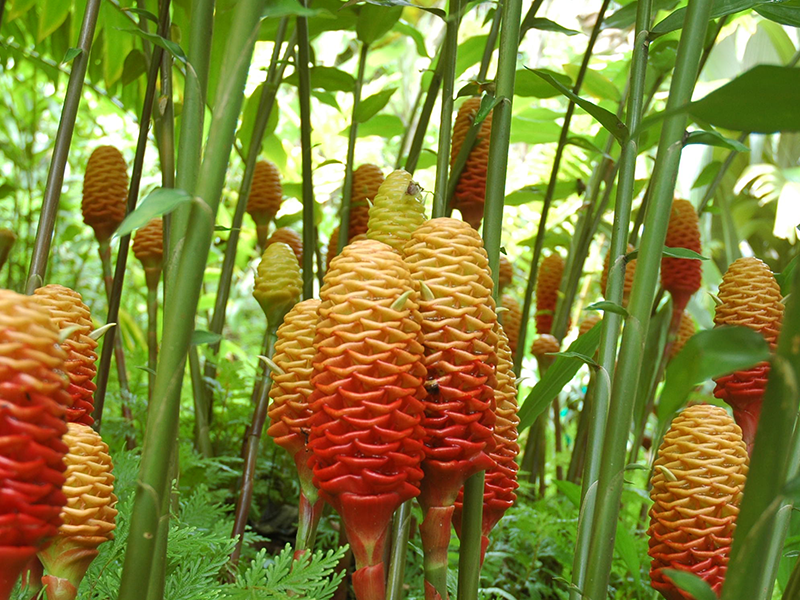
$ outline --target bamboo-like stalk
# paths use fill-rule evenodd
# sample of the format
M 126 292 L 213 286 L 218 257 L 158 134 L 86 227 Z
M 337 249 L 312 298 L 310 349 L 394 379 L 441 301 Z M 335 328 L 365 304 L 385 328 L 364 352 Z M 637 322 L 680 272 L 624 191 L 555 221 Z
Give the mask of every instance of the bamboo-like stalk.
M 310 46 L 307 21 L 305 17 L 298 16 L 296 21 L 297 43 L 297 55 L 298 87 L 301 128 L 302 184 L 303 257 L 302 271 L 303 277 L 303 300 L 313 298 L 313 276 L 314 250 L 316 244 L 315 235 L 313 173 L 311 138 L 310 79 Z M 308 0 L 301 0 L 304 6 L 308 5 Z
M 443 46 L 443 55 L 441 60 L 443 64 L 442 83 L 441 115 L 437 154 L 437 162 L 432 214 L 433 218 L 443 217 L 446 213 L 446 198 L 448 179 L 449 155 L 452 127 L 452 120 L 455 72 L 458 46 L 457 42 L 460 19 L 460 10 L 461 0 L 449 0 L 445 40 Z
M 606 597 L 622 488 L 627 441 L 631 426 L 635 393 L 642 364 L 642 347 L 646 338 L 666 232 L 687 118 L 685 114 L 678 114 L 664 120 L 652 181 L 652 198 L 645 217 L 645 234 L 642 239 L 635 277 L 617 367 L 614 374 L 602 451 L 602 459 L 596 485 L 591 479 L 590 465 L 596 467 L 593 461 L 588 462 L 585 471 L 586 485 L 596 488 L 596 493 L 584 499 L 583 515 L 591 506 L 591 499 L 597 497 L 590 531 L 591 537 L 584 585 L 577 585 L 590 598 Z M 712 0 L 690 0 L 678 49 L 675 72 L 672 80 L 667 110 L 682 106 L 690 101 L 697 76 Z M 596 397 L 596 419 L 602 419 L 604 411 L 602 396 L 598 393 Z M 612 257 L 621 256 L 625 239 L 617 239 Z M 623 149 L 635 156 L 636 142 L 628 139 Z M 613 321 L 612 313 L 606 313 L 604 323 L 606 330 Z M 577 562 L 586 542 L 579 538 Z M 646 32 L 640 30 L 640 43 L 644 44 Z M 621 178 L 619 188 L 630 185 Z
M 148 352 L 148 401 L 152 401 L 152 395 L 155 382 L 155 370 L 157 366 L 158 343 L 157 336 L 158 302 L 157 287 L 149 287 L 147 294 L 148 328 L 147 332 Z
M 407 549 L 412 519 L 412 500 L 403 503 L 395 513 L 392 525 L 392 542 L 389 562 L 386 600 L 402 600 L 403 594 L 404 575 L 407 558 Z
M 345 166 L 345 174 L 340 212 L 340 220 L 339 233 L 337 243 L 339 253 L 348 242 L 353 177 L 355 154 L 355 147 L 357 139 L 358 123 L 356 119 L 357 112 L 360 102 L 369 48 L 368 44 L 362 42 L 359 55 L 358 68 L 353 94 L 353 104 Z
M 443 44 L 439 54 L 440 58 L 433 72 L 432 78 L 428 88 L 426 97 L 422 107 L 405 165 L 405 170 L 413 175 L 421 152 L 424 139 L 430 119 L 438 94 L 440 90 L 443 76 L 444 64 L 443 56 L 440 52 L 445 48 Z
M 575 103 L 571 100 L 568 104 L 547 188 L 543 202 L 542 210 L 536 236 L 529 275 L 527 281 L 522 311 L 521 323 L 518 338 L 518 348 L 524 349 L 516 354 L 514 362 L 514 372 L 520 372 L 526 344 L 526 340 L 534 290 L 537 278 L 539 261 L 543 247 L 547 218 L 554 193 L 562 156 L 567 143 L 571 119 L 575 109 Z M 593 51 L 594 46 L 599 35 L 606 11 L 611 0 L 604 0 L 598 13 L 596 21 L 589 39 L 575 83 L 572 90 L 575 94 L 579 94 Z
M 243 91 L 256 38 L 263 3 L 258 0 L 241 0 L 234 9 L 229 40 L 223 56 L 221 71 L 225 76 L 218 86 L 214 111 L 190 217 L 191 227 L 187 227 L 172 275 L 174 279 L 164 310 L 164 328 L 157 372 L 154 399 L 149 409 L 137 490 L 130 521 L 130 534 L 121 581 L 119 600 L 137 600 L 141 595 L 142 581 L 148 581 L 152 571 L 152 557 L 156 542 L 155 535 L 162 500 L 168 492 L 169 458 L 179 417 L 181 384 L 184 367 L 193 329 L 193 320 L 185 316 L 195 314 L 214 228 L 214 224 L 243 99 Z
M 152 60 L 148 74 L 146 92 L 139 122 L 139 132 L 127 200 L 127 215 L 135 209 L 138 199 L 150 121 L 152 115 L 157 82 L 163 49 L 157 45 L 153 50 Z M 93 415 L 95 420 L 94 427 L 99 432 L 101 427 L 112 353 L 116 337 L 116 328 L 112 328 L 106 334 L 97 370 L 95 400 Z M 122 290 L 127 264 L 131 234 L 120 237 L 113 282 L 108 297 L 107 323 L 114 323 L 118 322 Z M 169 14 L 170 0 L 164 0 L 160 7 L 157 31 L 160 36 L 167 36 L 169 28 Z M 124 362 L 119 362 L 122 353 L 118 351 L 118 371 L 124 371 Z
M 30 294 L 43 285 L 64 179 L 64 175 L 87 68 L 100 7 L 100 0 L 87 0 L 79 37 L 76 47 L 82 52 L 73 59 L 68 85 L 53 149 L 53 153 L 48 174 L 27 281 L 26 292 Z
M 496 85 L 496 96 L 500 101 L 494 109 L 488 161 L 484 213 L 483 239 L 492 275 L 494 299 L 498 299 L 499 256 L 500 252 L 509 144 L 521 15 L 521 0 L 504 0 L 502 7 L 502 24 Z M 476 600 L 478 595 L 481 561 L 481 532 L 485 473 L 481 471 L 467 479 L 464 488 L 458 580 L 458 600 Z

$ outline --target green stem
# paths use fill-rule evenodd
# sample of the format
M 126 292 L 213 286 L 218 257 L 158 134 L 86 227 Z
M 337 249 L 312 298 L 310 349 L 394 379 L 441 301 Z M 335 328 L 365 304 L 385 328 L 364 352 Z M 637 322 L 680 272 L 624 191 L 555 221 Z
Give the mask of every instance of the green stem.
M 303 299 L 313 298 L 313 271 L 315 240 L 314 200 L 311 134 L 310 83 L 310 46 L 307 22 L 307 18 L 298 16 L 296 24 L 297 38 L 297 57 L 298 85 L 301 128 L 301 151 L 302 159 L 303 247 L 306 249 L 303 254 Z M 304 6 L 308 5 L 308 0 L 301 0 Z
M 481 540 L 482 530 L 483 498 L 485 483 L 485 472 L 481 471 L 467 478 L 464 487 L 462 510 L 461 543 L 459 554 L 458 585 L 458 600 L 473 600 L 478 598 L 482 548 Z M 506 2 L 520 4 L 515 0 L 505 0 Z
M 642 352 L 647 334 L 680 157 L 687 118 L 685 114 L 679 114 L 664 120 L 652 181 L 653 192 L 645 218 L 645 232 L 641 245 L 618 363 L 613 379 L 599 475 L 596 483 L 585 477 L 587 486 L 596 487 L 596 504 L 590 529 L 592 533 L 584 586 L 578 585 L 589 598 L 606 597 L 623 481 L 627 441 L 630 431 L 637 386 L 642 364 Z M 676 65 L 667 106 L 668 111 L 684 105 L 690 101 L 696 80 L 711 8 L 712 0 L 690 0 L 678 49 Z M 624 236 L 618 232 L 613 257 L 622 256 L 625 243 Z M 635 162 L 636 140 L 626 140 L 622 153 L 632 153 Z M 596 419 L 601 420 L 604 415 L 604 401 L 598 393 Z M 624 261 L 615 261 L 617 281 L 624 276 Z M 606 313 L 604 320 L 605 330 L 615 321 L 613 313 Z M 646 33 L 640 30 L 636 43 L 644 45 Z M 581 514 L 586 514 L 592 498 L 586 497 Z M 621 178 L 619 188 L 630 185 Z M 638 24 L 642 30 L 647 22 L 642 20 Z M 576 560 L 584 550 L 579 545 Z
M 451 534 L 451 526 L 454 506 L 432 506 L 425 511 L 423 520 L 420 526 L 420 531 L 424 557 L 424 574 L 425 596 L 426 600 L 448 600 L 447 580 L 448 570 L 448 551 Z
M 169 460 L 179 416 L 181 383 L 195 320 L 185 315 L 195 315 L 214 228 L 214 224 L 243 99 L 243 92 L 264 4 L 258 0 L 242 0 L 234 7 L 229 40 L 222 58 L 221 71 L 226 77 L 218 85 L 214 112 L 190 214 L 191 227 L 187 227 L 172 274 L 174 281 L 164 309 L 164 328 L 157 372 L 154 398 L 149 409 L 137 488 L 130 524 L 130 534 L 122 575 L 119 600 L 136 600 L 141 597 L 141 584 L 150 578 L 160 508 L 164 495 L 169 493 Z
M 471 153 L 478 141 L 478 134 L 481 129 L 482 123 L 474 121 L 468 130 L 455 161 L 452 165 L 448 181 L 446 196 L 446 215 L 451 215 L 453 208 L 453 202 L 455 193 L 459 180 Z
M 402 600 L 404 591 L 403 586 L 405 582 L 404 573 L 407 560 L 407 549 L 412 519 L 412 500 L 403 503 L 395 513 L 392 526 L 392 541 L 389 566 L 386 600 Z
M 438 62 L 432 76 L 427 92 L 426 98 L 421 110 L 405 165 L 405 170 L 412 174 L 414 173 L 422 147 L 429 122 L 442 82 L 445 61 L 442 56 Z
M 259 449 L 260 441 L 268 413 L 269 393 L 271 386 L 269 367 L 266 367 L 260 380 L 258 397 L 252 420 L 245 441 L 243 475 L 235 511 L 234 524 L 231 536 L 236 539 L 236 544 L 230 558 L 230 566 L 235 568 L 240 557 L 243 541 L 243 537 L 247 523 L 252 502 L 255 479 L 255 472 Z M 268 324 L 268 330 L 263 351 L 265 356 L 272 358 L 277 331 L 278 324 Z
M 157 336 L 158 302 L 157 287 L 149 287 L 147 299 L 148 313 L 148 332 L 147 336 L 148 342 L 148 401 L 152 401 L 153 390 L 155 383 L 155 370 L 157 366 L 158 343 Z
M 414 102 L 408 115 L 408 119 L 406 127 L 404 129 L 398 148 L 397 156 L 394 169 L 398 169 L 402 168 L 403 158 L 405 154 L 407 144 L 409 139 L 416 114 L 420 108 L 425 91 L 420 86 Z
M 437 152 L 437 164 L 432 214 L 433 218 L 445 216 L 446 212 L 446 197 L 448 178 L 448 171 L 450 144 L 451 140 L 455 71 L 458 47 L 457 42 L 460 19 L 460 8 L 461 0 L 449 0 L 445 39 L 442 60 L 444 64 L 443 69 L 441 111 L 440 128 Z
M 358 64 L 358 70 L 353 93 L 353 107 L 349 133 L 342 201 L 340 209 L 340 225 L 337 243 L 339 254 L 349 241 L 349 230 L 353 175 L 358 126 L 356 118 L 361 96 L 369 47 L 370 46 L 362 41 Z
M 562 156 L 566 146 L 570 127 L 571 119 L 575 109 L 575 103 L 571 101 L 568 104 L 547 188 L 543 202 L 542 210 L 537 231 L 523 305 L 520 329 L 518 339 L 518 347 L 523 351 L 518 351 L 514 363 L 514 372 L 518 374 L 522 365 L 531 310 L 534 290 L 538 273 L 539 261 L 543 247 L 548 214 L 555 190 Z M 594 46 L 599 35 L 606 10 L 611 0 L 604 0 L 598 13 L 596 22 L 593 29 L 572 91 L 579 94 L 593 51 Z
M 731 150 L 725 160 L 720 167 L 717 174 L 712 182 L 708 187 L 698 207 L 698 215 L 702 215 L 728 171 L 739 152 L 735 150 Z M 750 133 L 745 132 L 740 135 L 737 141 L 744 142 Z
M 486 43 L 481 61 L 477 78 L 479 82 L 485 81 L 487 76 L 489 67 L 499 32 L 502 19 L 502 5 L 498 4 L 492 19 L 492 23 L 488 34 Z
M 190 365 L 190 373 L 193 395 L 195 418 L 195 446 L 199 453 L 205 458 L 209 458 L 213 456 L 213 449 L 210 437 L 210 411 L 208 406 L 205 402 L 205 384 L 202 376 L 198 351 L 190 351 L 188 356 Z M 196 346 L 192 349 L 196 350 Z

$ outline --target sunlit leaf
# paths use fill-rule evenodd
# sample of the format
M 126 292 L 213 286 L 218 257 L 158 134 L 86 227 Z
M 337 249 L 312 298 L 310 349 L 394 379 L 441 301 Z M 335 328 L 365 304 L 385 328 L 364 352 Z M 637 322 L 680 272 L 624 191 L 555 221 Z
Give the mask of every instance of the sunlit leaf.
M 397 91 L 397 87 L 392 87 L 383 90 L 363 100 L 361 100 L 355 112 L 354 116 L 356 123 L 364 123 L 374 116 L 387 105 L 393 94 Z
M 780 4 L 773 4 L 758 6 L 755 9 L 759 14 L 766 18 L 781 24 L 796 27 L 800 27 L 800 0 L 793 0 Z
M 712 20 L 732 14 L 750 9 L 760 4 L 772 3 L 776 0 L 714 0 L 712 7 L 710 17 Z M 685 19 L 686 11 L 685 7 L 677 10 L 654 26 L 651 32 L 652 36 L 662 35 L 682 28 Z
M 168 214 L 181 205 L 192 200 L 192 196 L 186 191 L 175 188 L 157 188 L 148 195 L 124 220 L 114 235 L 120 238 L 147 224 L 151 219 Z
M 192 334 L 191 341 L 191 345 L 197 345 L 214 344 L 218 342 L 222 339 L 222 335 L 220 334 L 202 330 L 194 330 Z
M 611 312 L 626 317 L 628 316 L 628 311 L 623 307 L 616 303 L 609 301 L 600 301 L 591 304 L 585 307 L 584 310 L 597 310 Z
M 369 45 L 375 42 L 391 30 L 400 18 L 403 9 L 402 6 L 384 4 L 368 3 L 361 6 L 359 12 L 356 27 L 357 37 L 364 44 Z
M 718 132 L 714 131 L 692 131 L 687 134 L 684 140 L 684 145 L 700 144 L 725 148 L 739 152 L 749 152 L 749 148 L 737 140 L 727 138 Z
M 566 28 L 549 19 L 537 17 L 533 17 L 529 18 L 528 18 L 527 14 L 521 26 L 521 35 L 524 35 L 528 30 L 533 29 L 561 33 L 569 36 L 580 35 L 579 31 Z
M 548 83 L 537 76 L 531 71 L 527 69 L 521 69 L 516 72 L 515 93 L 516 96 L 525 97 L 548 98 L 558 96 L 560 92 Z M 572 80 L 566 75 L 552 71 L 543 70 L 565 86 L 572 86 Z

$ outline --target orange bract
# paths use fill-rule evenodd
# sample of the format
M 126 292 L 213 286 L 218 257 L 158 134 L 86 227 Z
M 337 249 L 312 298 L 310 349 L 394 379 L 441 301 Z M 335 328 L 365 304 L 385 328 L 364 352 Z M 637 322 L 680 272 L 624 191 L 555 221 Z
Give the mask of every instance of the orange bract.
M 676 338 L 670 351 L 670 359 L 674 358 L 682 349 L 688 340 L 696 333 L 697 329 L 695 321 L 687 311 L 684 310 L 680 323 Z
M 93 228 L 96 237 L 100 242 L 107 241 L 125 217 L 129 182 L 126 163 L 120 151 L 112 146 L 100 146 L 93 151 L 87 163 L 83 184 L 82 212 L 85 223 Z
M 623 285 L 623 298 L 622 302 L 623 306 L 627 306 L 634 279 L 637 259 L 632 259 L 626 263 L 624 284 Z M 607 253 L 605 259 L 600 283 L 601 287 L 601 293 L 605 298 L 607 291 L 608 274 L 610 265 L 610 253 Z M 633 252 L 634 248 L 631 244 L 627 244 L 627 253 Z
M 348 234 L 348 241 L 352 241 L 357 236 L 367 233 L 369 217 L 369 208 L 385 178 L 380 168 L 375 165 L 366 163 L 359 166 L 353 173 L 350 215 Z
M 133 252 L 135 256 L 142 264 L 144 268 L 148 287 L 157 287 L 162 266 L 163 254 L 163 223 L 162 218 L 158 217 L 153 219 L 137 231 L 134 237 L 133 246 Z
M 537 333 L 542 334 L 549 334 L 551 329 L 563 272 L 565 266 L 563 258 L 556 252 L 543 259 L 539 269 L 536 287 L 536 311 L 535 318 Z
M 280 208 L 283 198 L 280 170 L 271 162 L 265 160 L 256 162 L 250 193 L 247 201 L 246 210 L 256 224 L 258 241 L 259 245 L 263 248 L 266 241 L 266 236 L 270 221 L 274 219 Z
M 303 243 L 299 233 L 292 229 L 283 227 L 275 230 L 266 242 L 266 247 L 279 242 L 286 244 L 292 249 L 297 259 L 298 265 L 302 265 L 303 255 Z
M 538 336 L 537 336 L 532 344 L 531 351 L 536 358 L 540 357 L 550 353 L 556 353 L 560 351 L 560 346 L 557 339 L 553 336 L 549 334 L 543 334 Z
M 661 281 L 663 286 L 673 297 L 673 312 L 682 313 L 690 297 L 699 290 L 702 282 L 702 266 L 699 260 L 668 257 L 663 257 L 661 263 Z M 664 246 L 671 248 L 684 248 L 699 253 L 701 252 L 700 234 L 697 214 L 691 202 L 676 198 L 673 202 Z
M 508 344 L 512 353 L 512 357 L 516 355 L 518 340 L 522 317 L 521 310 L 518 302 L 512 297 L 506 294 L 501 297 L 501 305 L 508 310 L 500 315 L 500 319 L 508 339 Z
M 602 320 L 602 315 L 598 312 L 593 311 L 588 314 L 579 324 L 579 335 L 583 335 L 592 329 L 596 324 Z
M 513 277 L 513 267 L 510 261 L 505 255 L 501 253 L 499 259 L 499 287 L 501 290 L 512 283 Z
M 453 200 L 453 208 L 458 209 L 465 220 L 477 230 L 480 226 L 483 217 L 485 198 L 485 190 L 492 122 L 492 111 L 481 124 L 476 142 L 468 157 L 458 181 Z M 453 166 L 469 130 L 473 123 L 481 103 L 480 96 L 466 99 L 459 109 L 453 129 L 450 166 Z

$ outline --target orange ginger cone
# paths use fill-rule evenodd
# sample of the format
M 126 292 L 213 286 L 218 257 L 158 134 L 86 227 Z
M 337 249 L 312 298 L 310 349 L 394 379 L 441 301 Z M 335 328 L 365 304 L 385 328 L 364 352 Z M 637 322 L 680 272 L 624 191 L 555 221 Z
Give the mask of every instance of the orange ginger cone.
M 668 600 L 690 600 L 692 596 L 676 587 L 663 573 L 663 569 L 676 569 L 690 572 L 702 578 L 719 595 L 723 585 L 748 467 L 748 457 L 740 429 L 723 408 L 704 404 L 688 407 L 675 418 L 659 449 L 653 472 L 651 496 L 654 503 L 650 510 L 649 545 L 651 585 Z
M 564 267 L 564 260 L 559 254 L 553 253 L 543 259 L 539 269 L 536 288 L 536 312 L 535 317 L 537 333 L 542 334 L 550 334 Z
M 409 269 L 397 253 L 386 244 L 372 240 L 362 240 L 349 245 L 332 262 L 320 293 L 319 320 L 316 330 L 313 387 L 308 403 L 311 410 L 309 443 L 315 484 L 323 497 L 339 513 L 356 560 L 357 569 L 352 578 L 357 600 L 383 600 L 385 596 L 384 552 L 392 514 L 403 502 L 417 496 L 423 474 L 420 463 L 424 455 L 424 431 L 422 427 L 425 368 L 423 362 L 423 349 L 418 340 L 420 332 L 417 292 L 413 289 Z
M 297 259 L 299 265 L 302 265 L 303 253 L 303 243 L 299 233 L 292 229 L 288 228 L 280 228 L 275 230 L 266 242 L 266 247 L 267 247 L 274 243 L 281 242 L 287 244 L 293 251 Z
M 485 190 L 492 123 L 492 111 L 481 124 L 475 145 L 469 155 L 456 187 L 453 200 L 453 207 L 461 212 L 463 219 L 476 229 L 480 227 L 484 212 Z M 474 121 L 481 103 L 480 96 L 466 99 L 458 111 L 453 129 L 450 164 L 452 168 L 468 133 Z
M 381 186 L 373 201 L 373 205 L 369 210 L 369 224 L 367 234 L 368 239 L 380 241 L 389 245 L 398 252 L 402 252 L 403 247 L 410 237 L 412 232 L 425 222 L 424 205 L 422 199 L 422 188 L 413 180 L 411 175 L 403 170 L 396 170 L 389 175 Z
M 264 160 L 256 162 L 251 188 L 246 207 L 246 211 L 252 218 L 256 225 L 258 244 L 261 249 L 265 247 L 269 225 L 280 209 L 283 198 L 283 192 L 281 182 L 281 175 L 277 167 L 272 162 Z
M 133 244 L 133 252 L 135 256 L 142 264 L 145 272 L 146 282 L 149 289 L 156 289 L 161 275 L 163 256 L 163 222 L 161 217 L 153 219 L 135 233 Z
M 517 356 L 516 355 L 518 340 L 522 317 L 519 303 L 510 295 L 504 294 L 501 299 L 501 306 L 507 309 L 505 312 L 501 313 L 499 319 L 507 336 L 509 346 L 513 357 Z
M 586 315 L 580 323 L 578 328 L 579 330 L 579 335 L 583 335 L 592 329 L 596 324 L 602 320 L 602 316 L 599 312 L 593 311 Z
M 59 330 L 70 330 L 68 335 L 60 345 L 67 354 L 63 369 L 69 378 L 67 390 L 72 398 L 71 408 L 66 409 L 66 421 L 91 425 L 94 421 L 91 415 L 94 407 L 93 394 L 96 388 L 93 380 L 96 374 L 97 341 L 90 337 L 93 327 L 89 308 L 83 302 L 79 293 L 60 285 L 50 284 L 34 291 L 33 299 L 48 310 L 53 322 Z
M 669 357 L 671 361 L 683 348 L 688 340 L 697 332 L 697 327 L 695 321 L 687 311 L 684 312 L 680 321 L 679 327 L 675 341 L 671 348 Z
M 637 258 L 626 262 L 625 277 L 623 285 L 623 296 L 622 303 L 623 307 L 627 307 L 628 301 L 632 287 L 635 274 Z M 610 264 L 610 253 L 607 253 L 604 262 L 603 270 L 601 274 L 601 292 L 604 298 L 607 292 L 608 275 Z M 631 244 L 627 244 L 627 253 L 632 253 L 635 249 Z
M 125 217 L 129 182 L 126 163 L 120 151 L 112 146 L 100 146 L 93 151 L 87 163 L 83 184 L 82 212 L 85 223 L 93 228 L 96 238 L 101 245 L 109 239 Z
M 45 308 L 32 298 L 0 289 L 0 600 L 7 600 L 18 577 L 26 565 L 47 542 L 56 535 L 61 524 L 61 510 L 66 501 L 61 489 L 65 479 L 63 458 L 68 448 L 61 439 L 67 428 L 64 415 L 72 400 L 66 390 L 68 380 L 64 375 L 65 353 L 59 345 L 59 332 Z
M 493 433 L 495 400 L 494 396 L 497 337 L 495 330 L 496 316 L 487 256 L 480 237 L 474 228 L 461 220 L 437 217 L 415 230 L 405 248 L 406 261 L 421 292 L 420 309 L 428 389 L 423 424 L 426 433 L 424 471 L 420 502 L 426 517 L 420 528 L 425 552 L 426 599 L 446 598 L 447 592 L 441 573 L 446 569 L 451 520 L 457 495 L 469 476 L 493 466 L 494 462 L 489 454 L 495 446 Z
M 298 303 L 288 312 L 277 332 L 277 339 L 272 360 L 279 370 L 272 370 L 270 374 L 273 382 L 269 395 L 272 401 L 269 407 L 270 426 L 267 432 L 277 444 L 286 450 L 294 460 L 299 478 L 301 491 L 300 514 L 296 550 L 303 550 L 308 547 L 308 534 L 315 530 L 323 505 L 312 482 L 312 472 L 308 465 L 310 454 L 305 444 L 308 434 L 310 412 L 308 401 L 312 391 L 313 360 L 315 353 L 313 344 L 318 318 L 319 300 L 309 299 Z
M 784 310 L 780 288 L 768 266 L 757 258 L 740 258 L 730 265 L 723 277 L 718 296 L 721 302 L 716 308 L 714 320 L 716 326 L 735 325 L 747 327 L 762 334 L 772 349 L 776 347 Z M 765 362 L 747 370 L 735 372 L 716 379 L 715 396 L 722 399 L 732 407 L 734 417 L 741 428 L 748 450 L 752 450 L 770 367 L 769 363 Z
M 513 266 L 507 256 L 501 253 L 499 261 L 499 288 L 501 292 L 506 287 L 512 283 L 513 279 Z
M 518 488 L 517 478 L 518 466 L 516 461 L 520 448 L 517 442 L 519 419 L 517 415 L 518 410 L 516 380 L 513 370 L 513 358 L 503 327 L 498 323 L 496 332 L 498 336 L 497 357 L 498 362 L 496 371 L 497 387 L 495 391 L 496 409 L 496 419 L 494 429 L 495 449 L 489 453 L 495 464 L 485 474 L 484 502 L 482 521 L 482 538 L 481 559 L 482 563 L 489 543 L 488 535 L 504 514 L 514 504 L 516 497 L 514 490 Z M 463 497 L 462 489 L 455 504 L 453 523 L 460 538 L 461 532 L 461 516 Z
M 355 237 L 367 233 L 369 217 L 369 208 L 384 181 L 384 177 L 380 168 L 372 164 L 367 163 L 359 166 L 353 173 L 350 215 L 348 234 L 348 241 L 352 242 Z
M 67 501 L 61 513 L 63 522 L 53 543 L 38 554 L 48 574 L 41 581 L 47 586 L 46 597 L 50 600 L 75 600 L 81 582 L 90 564 L 98 554 L 98 548 L 101 543 L 113 539 L 117 511 L 114 507 L 117 499 L 113 492 L 112 460 L 108 453 L 108 447 L 91 427 L 78 423 L 70 423 L 63 439 L 69 450 L 64 459 L 66 480 L 62 489 Z
M 672 331 L 676 332 L 682 314 L 692 295 L 700 289 L 702 278 L 702 267 L 699 260 L 675 258 L 664 256 L 661 262 L 661 281 L 664 289 L 671 294 L 673 301 Z M 699 253 L 701 252 L 700 234 L 697 214 L 691 202 L 676 198 L 673 202 L 664 246 L 671 248 L 684 248 Z
M 338 252 L 338 239 L 340 228 L 341 227 L 337 226 L 332 230 L 328 243 L 326 261 L 326 270 L 330 268 L 331 261 L 337 256 Z

